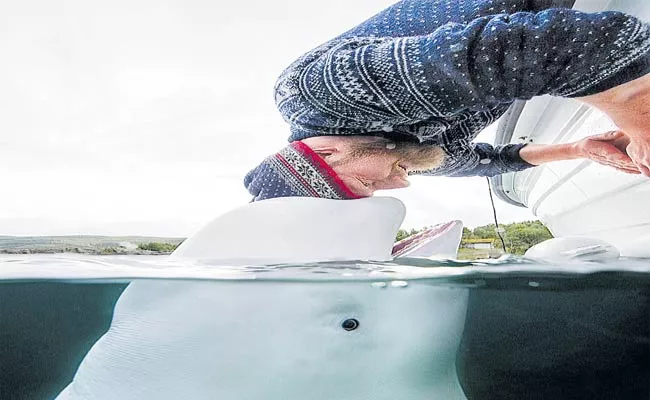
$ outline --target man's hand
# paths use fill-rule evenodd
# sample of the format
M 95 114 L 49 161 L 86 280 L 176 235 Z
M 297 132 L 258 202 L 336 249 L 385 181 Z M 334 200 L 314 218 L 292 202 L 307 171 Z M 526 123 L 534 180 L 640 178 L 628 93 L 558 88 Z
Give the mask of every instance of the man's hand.
M 634 162 L 639 171 L 644 175 L 650 177 L 650 137 L 649 140 L 645 140 L 639 139 L 633 141 L 628 145 L 627 149 L 627 153 Z
M 597 94 L 584 97 L 577 99 L 599 109 L 609 116 L 617 126 L 629 139 L 626 151 L 636 168 L 643 174 L 650 177 L 650 73 L 642 77 Z
M 593 161 L 616 169 L 622 172 L 633 174 L 638 174 L 640 173 L 634 161 L 628 156 L 627 151 L 631 145 L 631 140 L 626 134 L 621 131 L 612 131 L 597 135 L 587 137 L 575 142 L 555 144 L 529 144 L 520 149 L 520 157 L 525 161 L 534 165 L 539 165 L 555 161 L 578 159 L 589 159 Z
M 621 131 L 611 131 L 603 134 L 587 137 L 579 141 L 575 144 L 579 153 L 583 158 L 587 158 L 597 163 L 612 167 L 622 172 L 633 174 L 639 174 L 640 172 L 635 163 L 628 154 L 630 143 L 630 138 Z

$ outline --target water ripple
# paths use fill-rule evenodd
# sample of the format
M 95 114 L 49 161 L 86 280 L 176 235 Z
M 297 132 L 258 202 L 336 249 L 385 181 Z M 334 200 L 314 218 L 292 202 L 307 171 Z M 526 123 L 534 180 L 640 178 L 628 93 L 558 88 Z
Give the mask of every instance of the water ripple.
M 650 259 L 622 259 L 604 262 L 587 262 L 547 263 L 514 256 L 505 256 L 498 259 L 465 261 L 448 259 L 400 258 L 387 262 L 358 261 L 238 266 L 220 265 L 206 261 L 176 260 L 159 256 L 89 256 L 65 255 L 13 255 L 0 257 L 0 281 L 30 280 L 87 281 L 127 281 L 135 279 L 166 279 L 234 281 L 298 281 L 302 282 L 363 281 L 379 282 L 414 281 L 461 286 L 498 288 L 513 285 L 531 290 L 552 290 L 556 287 L 581 285 L 588 281 L 590 285 L 611 287 L 634 284 L 648 286 L 650 282 Z

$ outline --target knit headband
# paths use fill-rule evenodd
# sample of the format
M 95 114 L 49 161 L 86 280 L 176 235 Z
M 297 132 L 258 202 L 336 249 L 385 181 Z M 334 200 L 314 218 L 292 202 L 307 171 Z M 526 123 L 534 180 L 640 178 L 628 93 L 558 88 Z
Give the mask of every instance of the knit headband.
M 317 154 L 308 146 L 300 141 L 295 141 L 277 153 L 267 158 L 259 165 L 248 173 L 244 179 L 244 184 L 248 190 L 254 197 L 253 201 L 257 201 L 277 197 L 289 197 L 293 196 L 327 198 L 328 199 L 356 199 L 362 197 L 353 193 L 343 182 L 332 168 Z

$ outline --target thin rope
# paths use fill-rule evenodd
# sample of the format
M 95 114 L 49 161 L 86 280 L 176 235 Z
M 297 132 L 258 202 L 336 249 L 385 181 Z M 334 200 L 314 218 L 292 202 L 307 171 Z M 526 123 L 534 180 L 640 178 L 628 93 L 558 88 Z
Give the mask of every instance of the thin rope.
M 507 253 L 505 242 L 500 232 L 499 227 L 498 219 L 492 192 L 490 182 L 490 178 L 486 177 L 488 185 L 488 187 L 489 195 L 493 212 L 493 214 L 495 225 L 495 231 L 497 234 L 501 242 L 502 246 L 504 252 Z

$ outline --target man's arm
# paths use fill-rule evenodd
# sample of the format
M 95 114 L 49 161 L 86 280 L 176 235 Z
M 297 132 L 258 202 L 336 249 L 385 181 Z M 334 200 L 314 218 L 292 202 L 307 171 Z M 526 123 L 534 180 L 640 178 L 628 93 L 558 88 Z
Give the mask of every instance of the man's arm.
M 612 167 L 622 172 L 633 174 L 639 174 L 640 172 L 633 161 L 625 154 L 625 149 L 629 143 L 629 139 L 622 131 L 612 131 L 600 135 L 590 136 L 576 142 L 557 144 L 528 144 L 520 150 L 520 157 L 527 162 L 535 166 L 555 161 L 559 161 L 577 159 L 588 159 L 603 165 Z
M 622 131 L 612 131 L 606 133 L 587 137 L 575 142 L 558 144 L 512 144 L 494 147 L 486 143 L 473 143 L 463 152 L 457 150 L 437 169 L 421 173 L 434 176 L 441 175 L 454 177 L 477 176 L 485 176 L 489 177 L 505 173 L 518 171 L 556 161 L 583 159 L 588 159 L 594 162 L 614 168 L 624 173 L 635 174 L 640 173 L 634 162 L 625 154 L 625 149 L 629 144 L 629 138 Z
M 364 133 L 391 129 L 409 132 L 421 124 L 452 123 L 457 114 L 483 111 L 508 104 L 517 99 L 528 99 L 537 95 L 582 96 L 606 90 L 650 72 L 650 28 L 637 19 L 619 12 L 585 13 L 568 9 L 551 9 L 536 13 L 523 12 L 478 18 L 466 24 L 447 24 L 428 35 L 408 37 L 366 37 L 342 39 L 328 44 L 315 53 L 310 53 L 286 71 L 278 82 L 276 94 L 279 109 L 293 129 L 311 134 Z
M 642 77 L 597 94 L 579 98 L 577 99 L 604 111 L 628 137 L 628 143 L 624 149 L 640 172 L 650 177 L 650 73 Z

